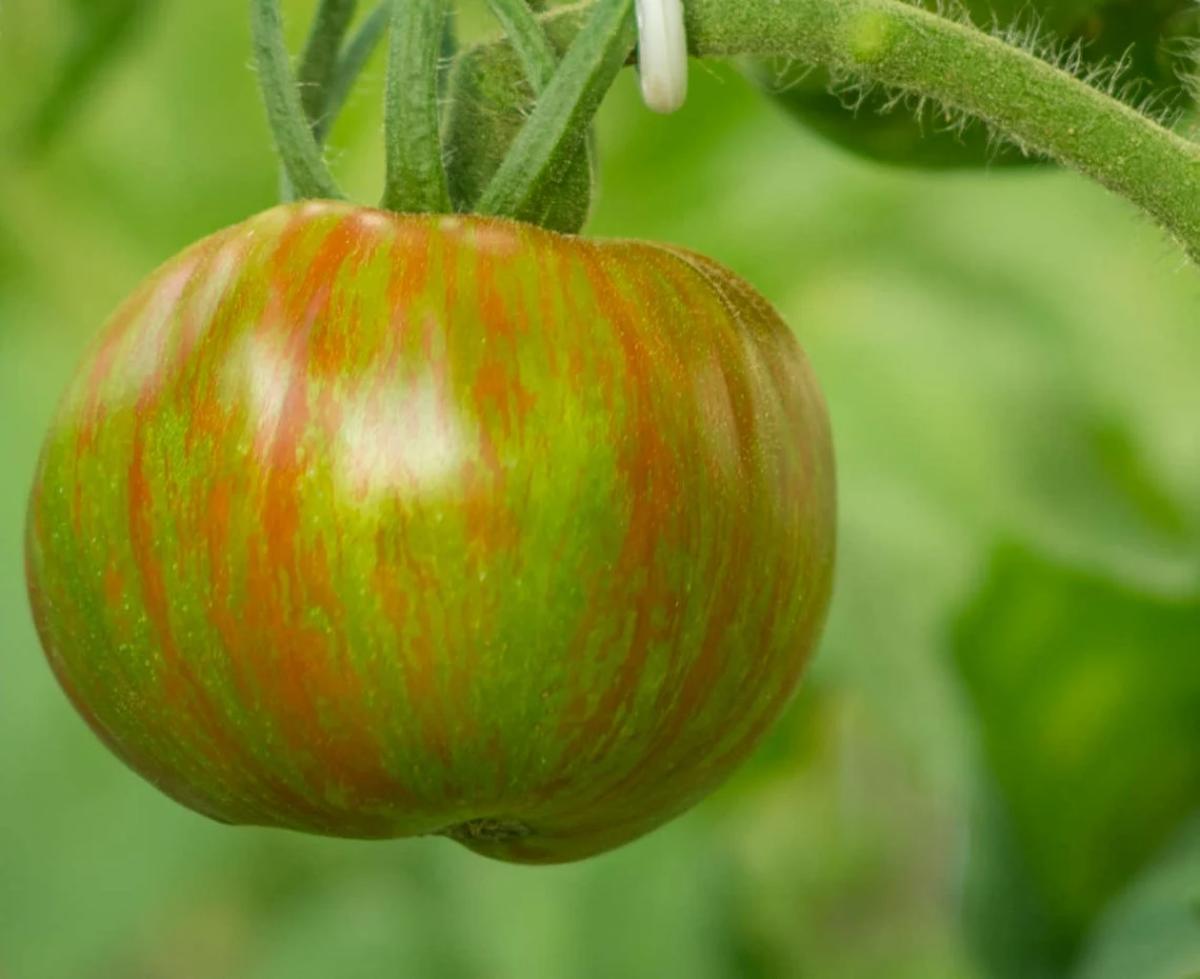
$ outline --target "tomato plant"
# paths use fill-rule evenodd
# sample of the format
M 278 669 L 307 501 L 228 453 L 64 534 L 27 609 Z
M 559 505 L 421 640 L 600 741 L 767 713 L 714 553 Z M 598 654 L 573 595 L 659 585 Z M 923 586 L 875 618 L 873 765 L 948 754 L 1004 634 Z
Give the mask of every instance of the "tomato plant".
M 491 0 L 508 40 L 457 51 L 446 0 L 385 3 L 348 42 L 353 0 L 323 0 L 297 74 L 292 71 L 276 0 L 253 0 L 253 36 L 259 76 L 289 202 L 204 240 L 165 264 L 120 308 L 79 370 L 46 439 L 29 507 L 26 574 L 44 651 L 69 698 L 111 750 L 174 798 L 218 820 L 365 838 L 442 834 L 490 856 L 533 863 L 578 859 L 634 839 L 700 799 L 748 755 L 790 698 L 817 640 L 830 594 L 835 545 L 834 460 L 822 396 L 794 337 L 763 296 L 715 262 L 672 246 L 560 234 L 583 223 L 592 186 L 590 124 L 609 85 L 635 59 L 650 107 L 674 109 L 686 92 L 686 27 L 696 54 L 786 56 L 982 118 L 1018 143 L 1081 170 L 1140 205 L 1200 256 L 1200 152 L 1178 134 L 1031 52 L 902 0 L 692 0 L 639 0 L 600 0 L 535 14 L 524 0 Z M 385 101 L 386 181 L 381 210 L 348 204 L 321 151 L 333 120 L 375 43 L 390 36 Z M 1182 5 L 1071 7 L 1070 30 L 1133 43 L 1143 68 Z M 442 107 L 467 91 L 486 102 L 447 126 Z

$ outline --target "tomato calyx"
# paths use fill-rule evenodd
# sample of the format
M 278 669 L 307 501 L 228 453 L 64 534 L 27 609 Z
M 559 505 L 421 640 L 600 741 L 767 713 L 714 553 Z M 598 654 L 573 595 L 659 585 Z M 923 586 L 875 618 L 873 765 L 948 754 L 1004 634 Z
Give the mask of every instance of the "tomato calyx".
M 567 38 L 548 29 L 550 18 L 538 18 L 526 0 L 488 0 L 507 36 L 509 63 L 483 77 L 442 65 L 469 63 L 458 55 L 452 0 L 383 1 L 346 42 L 353 20 L 355 0 L 322 0 L 297 74 L 291 69 L 277 0 L 252 0 L 254 44 L 263 99 L 282 166 L 284 199 L 346 199 L 323 157 L 324 140 L 374 47 L 390 36 L 385 102 L 386 184 L 381 207 L 400 213 L 475 213 L 516 219 L 566 233 L 579 232 L 588 214 L 592 189 L 589 136 L 592 120 L 605 93 L 634 52 L 637 35 L 633 0 L 597 0 Z M 667 110 L 681 102 L 686 60 L 679 0 L 653 0 L 653 41 L 642 60 L 652 104 Z M 500 118 L 485 118 L 500 103 Z

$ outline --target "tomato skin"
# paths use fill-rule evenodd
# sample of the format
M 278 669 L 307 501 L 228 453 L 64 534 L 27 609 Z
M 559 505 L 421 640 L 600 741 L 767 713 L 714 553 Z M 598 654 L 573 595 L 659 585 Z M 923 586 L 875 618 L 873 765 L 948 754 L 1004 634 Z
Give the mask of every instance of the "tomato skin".
M 280 206 L 200 242 L 159 269 L 116 313 L 74 379 L 43 447 L 29 508 L 26 569 L 34 617 L 51 666 L 76 708 L 115 754 L 178 801 L 218 820 L 369 839 L 442 833 L 492 857 L 531 863 L 575 860 L 632 840 L 701 799 L 747 755 L 788 701 L 819 634 L 830 592 L 835 532 L 833 459 L 824 404 L 800 348 L 775 312 L 743 282 L 707 259 L 654 244 L 588 241 L 496 219 L 393 215 L 331 202 Z

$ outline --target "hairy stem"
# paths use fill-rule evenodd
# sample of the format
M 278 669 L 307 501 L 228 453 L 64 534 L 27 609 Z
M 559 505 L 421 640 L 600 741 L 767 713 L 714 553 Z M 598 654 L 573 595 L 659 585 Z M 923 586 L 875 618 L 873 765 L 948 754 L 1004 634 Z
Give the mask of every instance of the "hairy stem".
M 283 35 L 283 28 L 277 0 L 251 0 L 253 43 L 261 91 L 275 142 L 291 188 L 302 198 L 340 199 L 344 196 L 325 164 L 318 144 L 304 111 Z
M 383 0 L 372 11 L 346 45 L 335 66 L 328 85 L 328 99 L 325 110 L 316 126 L 316 134 L 319 142 L 323 143 L 346 103 L 365 66 L 385 34 L 390 20 L 391 10 L 389 0 Z
M 482 214 L 506 215 L 524 220 L 541 221 L 553 205 L 556 188 L 568 171 L 575 152 L 584 145 L 594 113 L 632 50 L 635 39 L 633 0 L 597 0 L 546 88 L 478 202 L 477 209 Z
M 1040 59 L 993 36 L 898 0 L 687 0 L 686 17 L 691 51 L 698 56 L 756 55 L 789 57 L 930 98 L 979 118 L 1019 144 L 1081 172 L 1141 207 L 1174 235 L 1194 260 L 1200 261 L 1200 148 L 1116 99 Z M 543 25 L 555 40 L 576 33 L 590 9 L 602 0 L 590 0 L 543 15 Z M 487 49 L 477 49 L 471 56 L 487 59 Z
M 558 62 L 557 54 L 527 0 L 489 0 L 489 7 L 503 27 L 535 92 L 540 94 L 550 82 Z
M 307 117 L 315 130 L 328 111 L 330 86 L 337 67 L 340 47 L 356 10 L 358 0 L 321 0 L 297 72 L 301 101 Z
M 385 128 L 387 155 L 387 178 L 383 206 L 391 210 L 413 212 L 448 212 L 452 210 L 441 146 L 438 98 L 438 63 L 447 12 L 446 0 L 393 0 L 390 56 L 385 98 Z

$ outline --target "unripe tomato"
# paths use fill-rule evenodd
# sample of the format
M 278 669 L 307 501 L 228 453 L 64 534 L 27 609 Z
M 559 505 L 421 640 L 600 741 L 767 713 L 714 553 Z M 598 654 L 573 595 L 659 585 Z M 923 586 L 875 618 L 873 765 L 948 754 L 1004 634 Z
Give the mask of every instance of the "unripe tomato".
M 75 378 L 46 440 L 32 494 L 27 533 L 27 577 L 38 630 L 53 669 L 76 708 L 115 753 L 176 800 L 219 820 L 367 839 L 442 833 L 492 857 L 535 863 L 574 860 L 632 840 L 699 800 L 745 757 L 787 703 L 816 640 L 828 602 L 834 547 L 834 470 L 824 404 L 801 350 L 776 312 L 746 284 L 709 260 L 670 247 L 626 241 L 594 242 L 495 219 L 396 215 L 326 202 L 278 207 L 191 247 L 155 273 L 117 313 Z
M 1185 107 L 1191 100 L 1180 78 L 1190 67 L 1191 40 L 1200 28 L 1200 12 L 1191 0 L 960 0 L 976 25 L 1030 23 L 1030 17 L 1038 18 L 1041 35 L 1069 44 L 1080 41 L 1088 62 L 1129 62 L 1123 78 L 1132 83 L 1131 99 L 1151 98 L 1155 108 L 1169 110 Z M 930 104 L 919 119 L 902 103 L 892 107 L 888 93 L 872 92 L 861 101 L 831 93 L 828 73 L 801 65 L 777 62 L 751 64 L 750 73 L 797 119 L 831 141 L 859 155 L 882 162 L 930 168 L 970 167 L 1031 162 L 1014 146 L 995 143 L 981 124 L 973 122 L 964 130 Z

